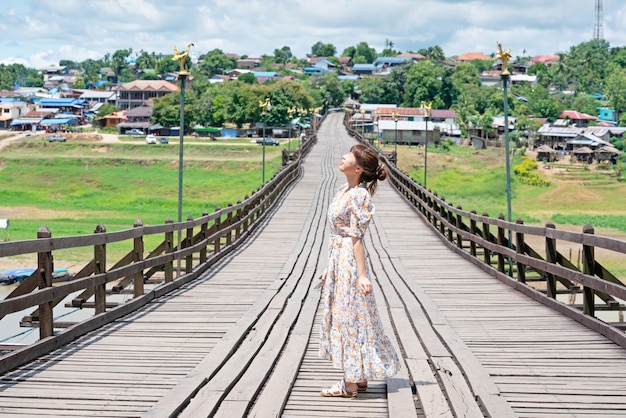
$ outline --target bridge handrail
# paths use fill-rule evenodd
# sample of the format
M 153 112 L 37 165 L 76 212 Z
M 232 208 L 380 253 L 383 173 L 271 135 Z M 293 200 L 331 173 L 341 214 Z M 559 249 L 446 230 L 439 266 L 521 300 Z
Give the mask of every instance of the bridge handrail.
M 474 211 L 469 212 L 453 205 L 432 191 L 426 189 L 408 175 L 397 168 L 385 153 L 379 152 L 379 156 L 386 164 L 389 170 L 389 181 L 443 239 L 446 244 L 480 267 L 492 273 L 501 280 L 534 298 L 601 333 L 620 345 L 626 348 L 626 326 L 622 321 L 622 311 L 626 310 L 626 287 L 623 282 L 602 265 L 595 255 L 596 248 L 626 256 L 626 241 L 594 234 L 594 227 L 590 224 L 584 225 L 582 233 L 558 230 L 549 221 L 544 227 L 524 225 L 522 218 L 512 222 L 506 221 L 501 213 L 496 219 L 485 213 L 479 215 Z M 556 240 L 581 245 L 582 269 L 577 266 L 557 250 Z M 568 303 L 557 300 L 558 293 L 583 294 L 582 304 Z M 620 322 L 606 322 L 597 318 L 597 311 L 619 311 Z M 546 247 L 539 252 L 527 244 L 528 235 L 543 238 Z M 349 134 L 362 143 L 372 145 L 344 118 L 344 124 Z M 526 282 L 545 282 L 546 290 L 538 290 Z M 558 282 L 565 289 L 557 289 Z
M 196 220 L 190 215 L 186 221 L 174 222 L 168 217 L 165 224 L 144 226 L 139 218 L 131 229 L 109 232 L 99 223 L 92 235 L 53 237 L 46 227 L 40 228 L 36 239 L 0 243 L 0 258 L 4 257 L 37 254 L 38 266 L 33 274 L 27 278 L 8 296 L 0 302 L 0 319 L 9 314 L 32 308 L 37 309 L 22 321 L 39 327 L 39 341 L 28 346 L 8 347 L 0 345 L 0 350 L 10 351 L 0 358 L 0 374 L 12 369 L 103 325 L 121 317 L 194 279 L 239 245 L 269 212 L 282 193 L 301 175 L 302 162 L 317 139 L 315 128 L 299 146 L 299 150 L 272 178 L 243 200 L 223 208 L 217 207 L 212 214 L 205 212 Z M 77 275 L 67 282 L 53 284 L 53 255 L 55 251 L 81 247 L 94 247 L 94 256 Z M 95 315 L 79 323 L 72 324 L 59 334 L 54 334 L 55 323 L 52 313 L 53 307 L 68 296 L 79 291 L 84 291 L 72 301 L 72 306 L 95 309 Z M 106 268 L 106 245 L 133 240 L 133 249 L 110 268 Z M 119 293 L 132 282 L 134 298 L 115 307 L 107 306 L 106 293 Z M 164 281 L 149 292 L 144 291 L 144 283 L 159 267 L 165 271 Z M 164 240 L 144 258 L 143 239 L 148 236 L 164 234 Z M 176 260 L 182 262 L 180 277 L 174 278 L 173 265 Z M 176 231 L 180 234 L 180 247 L 173 242 Z M 106 290 L 106 285 L 119 281 L 111 290 Z M 87 301 L 94 297 L 93 306 Z

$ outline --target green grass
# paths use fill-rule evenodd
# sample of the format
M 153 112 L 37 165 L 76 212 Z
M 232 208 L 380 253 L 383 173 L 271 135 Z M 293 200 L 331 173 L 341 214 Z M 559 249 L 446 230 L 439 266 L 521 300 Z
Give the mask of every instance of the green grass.
M 540 177 L 551 182 L 549 186 L 534 186 L 521 183 L 511 173 L 512 219 L 522 218 L 525 223 L 542 225 L 549 221 L 563 225 L 581 227 L 589 222 L 598 227 L 626 233 L 626 218 L 623 214 L 626 206 L 626 184 L 610 177 L 606 171 L 600 172 L 583 170 L 581 165 L 566 166 L 570 171 L 550 170 L 538 170 Z M 466 211 L 475 210 L 479 214 L 486 213 L 495 218 L 501 213 L 506 215 L 507 209 L 505 160 L 503 147 L 480 150 L 462 146 L 452 146 L 449 151 L 429 146 L 427 161 L 427 186 L 455 206 L 460 206 Z M 399 147 L 399 167 L 423 185 L 424 175 L 424 147 Z M 516 153 L 510 166 L 518 164 L 521 157 Z M 563 179 L 564 176 L 574 175 L 580 173 L 579 177 Z
M 113 144 L 102 144 L 75 142 L 48 144 L 44 142 L 30 140 L 6 147 L 0 159 L 0 170 L 2 177 L 0 192 L 2 199 L 0 203 L 11 222 L 10 240 L 34 238 L 39 227 L 46 224 L 56 236 L 78 235 L 92 233 L 97 223 L 103 223 L 109 231 L 130 228 L 138 217 L 146 225 L 163 223 L 167 217 L 177 220 L 178 196 L 178 146 L 117 143 Z M 183 195 L 183 218 L 190 214 L 198 218 L 204 211 L 213 212 L 216 206 L 224 207 L 229 203 L 236 203 L 261 185 L 261 147 L 255 144 L 243 145 L 188 145 L 184 146 Z M 281 166 L 280 147 L 266 147 L 266 180 Z

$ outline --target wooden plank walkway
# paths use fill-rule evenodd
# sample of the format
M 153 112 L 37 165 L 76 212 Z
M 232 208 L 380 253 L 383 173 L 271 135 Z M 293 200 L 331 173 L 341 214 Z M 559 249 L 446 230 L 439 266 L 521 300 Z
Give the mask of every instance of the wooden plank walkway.
M 327 239 L 325 212 L 337 186 L 345 180 L 335 167 L 352 142 L 341 125 L 341 114 L 334 114 L 320 127 L 319 142 L 307 158 L 302 179 L 289 192 L 271 217 L 243 246 L 191 284 L 153 302 L 145 308 L 19 369 L 0 377 L 0 416 L 199 417 L 203 416 L 308 417 L 507 417 L 626 416 L 626 351 L 575 322 L 525 297 L 451 251 L 386 182 L 374 198 L 377 212 L 366 241 L 375 282 L 375 292 L 383 322 L 404 363 L 399 375 L 387 381 L 371 382 L 369 390 L 355 399 L 330 399 L 319 397 L 319 389 L 341 378 L 341 373 L 317 357 L 320 293 L 314 287 L 325 263 Z

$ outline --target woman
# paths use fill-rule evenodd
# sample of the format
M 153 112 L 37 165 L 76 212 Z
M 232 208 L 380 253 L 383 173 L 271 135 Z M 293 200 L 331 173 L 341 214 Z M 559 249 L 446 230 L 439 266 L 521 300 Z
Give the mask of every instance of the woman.
M 374 206 L 371 201 L 379 180 L 384 180 L 387 175 L 386 167 L 379 163 L 377 154 L 372 148 L 357 143 L 341 159 L 339 170 L 346 176 L 347 184 L 341 187 L 329 208 L 328 217 L 331 228 L 328 264 L 321 277 L 323 285 L 324 309 L 320 331 L 320 357 L 331 360 L 335 368 L 343 369 L 344 378 L 334 385 L 321 391 L 321 396 L 334 397 L 355 397 L 358 391 L 366 391 L 368 380 L 392 377 L 399 367 L 398 357 L 389 339 L 384 333 L 377 311 L 366 261 L 366 255 L 362 239 L 374 212 Z

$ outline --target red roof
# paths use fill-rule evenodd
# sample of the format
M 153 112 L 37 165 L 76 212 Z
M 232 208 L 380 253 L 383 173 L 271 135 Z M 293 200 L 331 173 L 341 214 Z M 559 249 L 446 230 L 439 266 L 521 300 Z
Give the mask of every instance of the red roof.
M 413 116 L 417 115 L 421 116 L 424 114 L 422 108 L 399 108 L 381 107 L 376 109 L 376 113 L 380 116 L 387 116 L 391 117 L 392 113 L 395 112 L 402 116 Z
M 567 110 L 562 112 L 559 116 L 559 118 L 563 119 L 567 118 L 571 120 L 597 120 L 598 118 L 594 116 L 571 110 Z
M 114 89 L 116 90 L 137 91 L 179 91 L 180 87 L 174 84 L 167 81 L 161 80 L 137 80 L 124 84 Z
M 546 65 L 558 62 L 560 56 L 556 55 L 538 55 L 534 57 L 532 57 L 529 61 L 530 65 L 537 63 L 542 63 Z
M 391 117 L 393 112 L 397 112 L 400 116 L 404 117 L 415 116 L 424 116 L 424 109 L 411 107 L 412 108 L 399 108 L 381 107 L 376 109 L 376 113 L 381 117 L 385 119 L 388 117 Z M 457 113 L 453 110 L 441 109 L 431 109 L 431 118 L 445 119 L 448 118 L 455 118 Z
M 407 52 L 397 55 L 397 58 L 410 58 L 416 61 L 424 60 L 428 59 L 426 57 L 421 54 L 417 53 L 412 53 Z
M 490 57 L 481 52 L 471 52 L 464 54 L 460 55 L 455 59 L 458 61 L 464 61 L 483 60 L 490 60 L 494 59 Z

